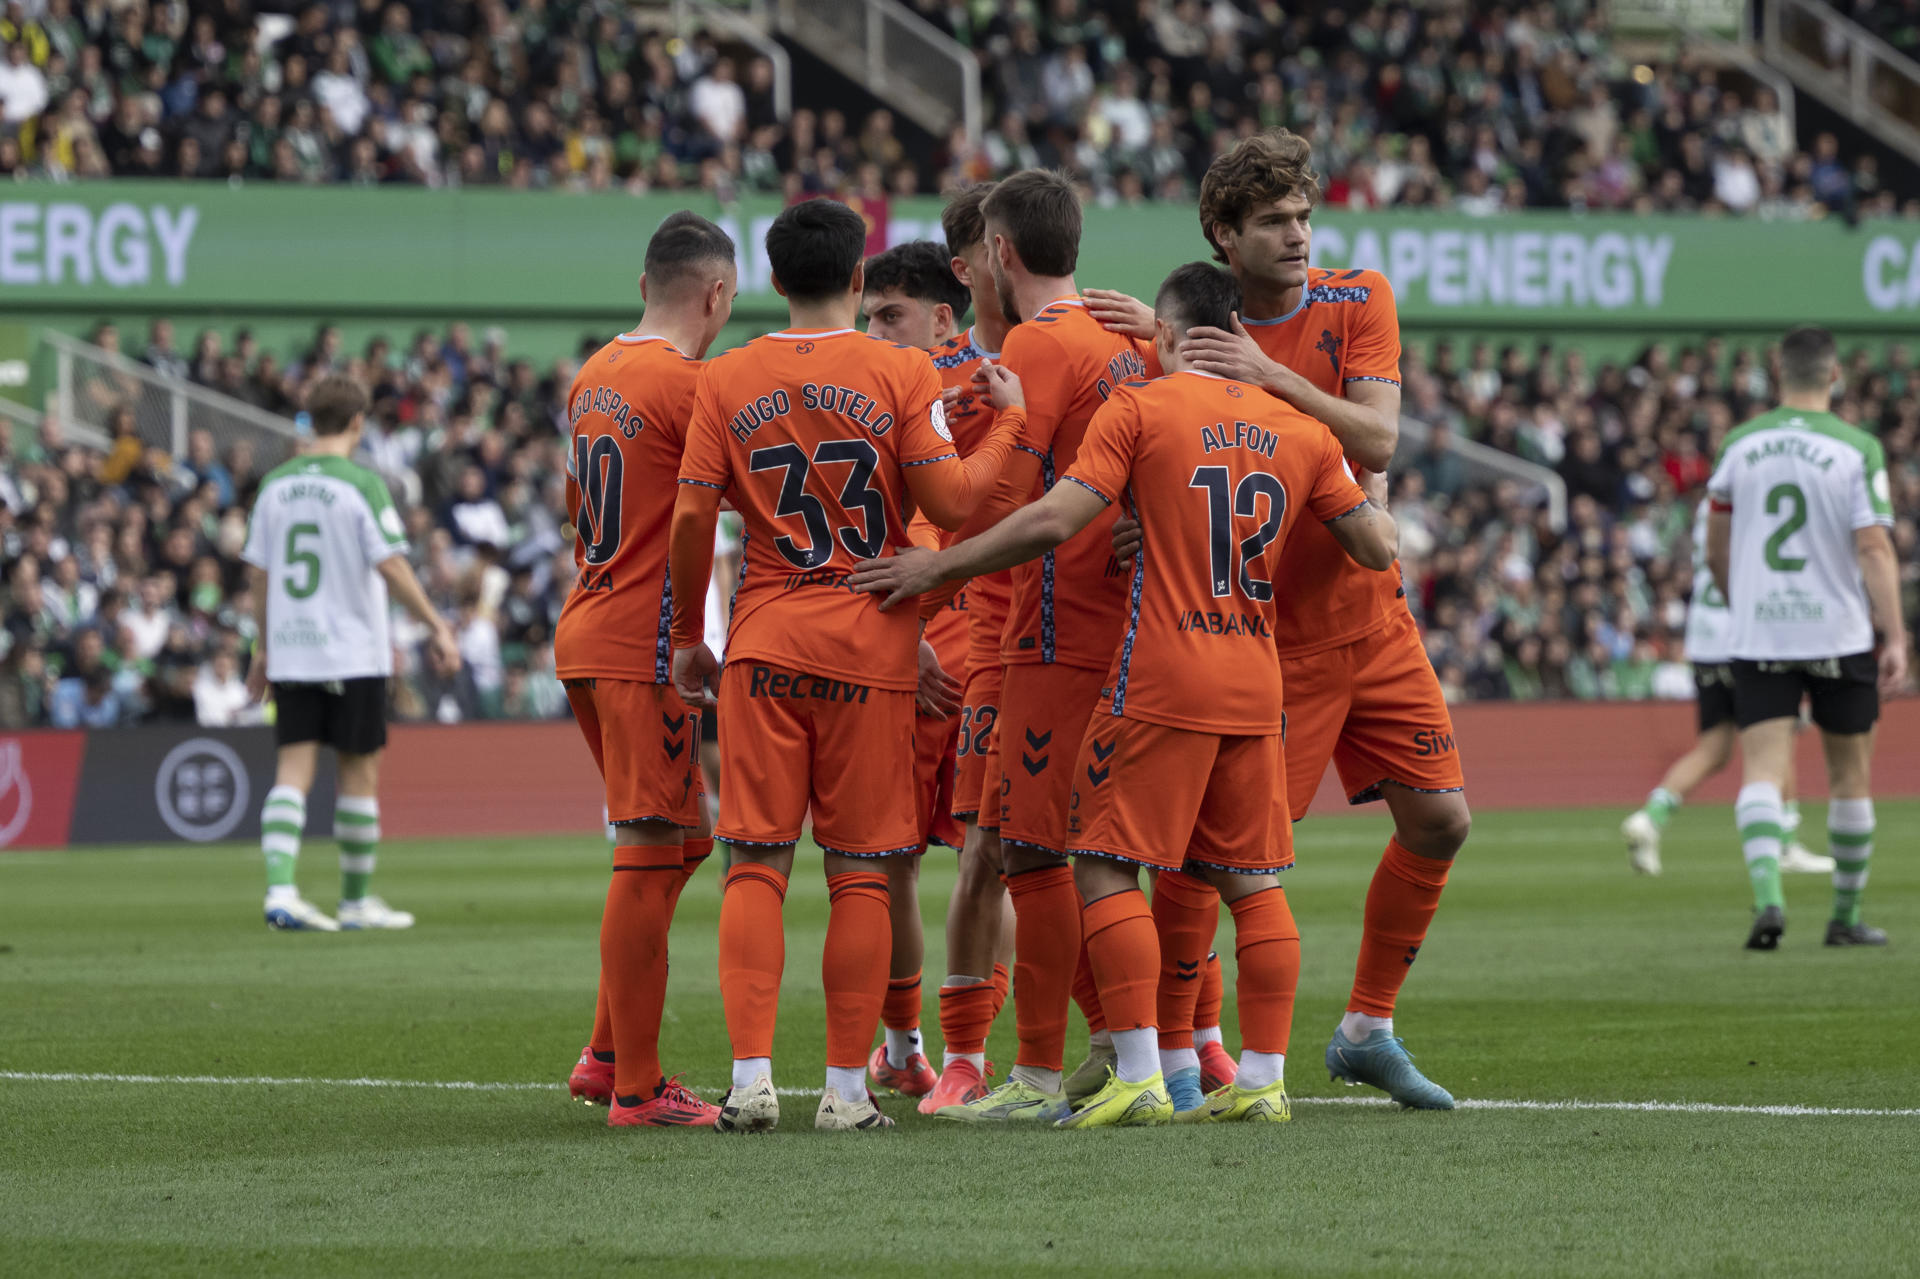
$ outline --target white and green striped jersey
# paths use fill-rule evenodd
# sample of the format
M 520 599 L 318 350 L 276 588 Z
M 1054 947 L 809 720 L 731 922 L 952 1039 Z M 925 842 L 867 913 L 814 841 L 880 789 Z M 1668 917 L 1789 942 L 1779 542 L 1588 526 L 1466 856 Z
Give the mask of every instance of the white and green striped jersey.
M 1751 660 L 1827 659 L 1869 651 L 1874 643 L 1871 618 L 1853 537 L 1857 529 L 1894 523 L 1883 449 L 1878 439 L 1830 414 L 1782 408 L 1758 417 L 1727 435 L 1708 486 L 1714 507 L 1731 510 L 1732 528 L 1729 575 L 1730 657 Z
M 376 565 L 407 549 L 403 525 L 383 481 L 368 468 L 338 456 L 317 455 L 293 459 L 269 473 L 262 483 L 252 514 L 243 559 L 267 572 L 267 677 L 274 682 L 322 682 L 393 674 L 388 591 Z
M 1728 649 L 1730 622 L 1726 599 L 1713 579 L 1706 557 L 1706 534 L 1711 501 L 1705 497 L 1697 504 L 1692 533 L 1693 574 L 1692 593 L 1687 612 L 1685 638 L 1686 659 L 1692 663 L 1715 664 L 1727 662 L 1731 656 Z

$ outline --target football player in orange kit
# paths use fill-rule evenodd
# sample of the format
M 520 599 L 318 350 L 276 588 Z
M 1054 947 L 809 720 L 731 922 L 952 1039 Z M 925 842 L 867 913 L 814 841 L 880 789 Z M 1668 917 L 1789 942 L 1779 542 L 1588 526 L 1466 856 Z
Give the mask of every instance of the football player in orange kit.
M 892 1125 L 866 1092 L 864 1072 L 884 996 L 890 947 L 887 881 L 876 860 L 914 852 L 920 845 L 911 779 L 919 623 L 913 614 L 884 614 L 847 584 L 853 563 L 905 547 L 908 500 L 943 527 L 960 527 L 999 474 L 1023 416 L 1006 412 L 973 458 L 959 459 L 946 426 L 938 379 L 926 354 L 859 333 L 854 327 L 863 289 L 864 222 L 844 205 L 816 198 L 784 209 L 765 236 L 775 287 L 788 299 L 793 325 L 711 360 L 698 385 L 671 532 L 673 678 L 694 705 L 712 705 L 709 685 L 718 682 L 723 782 L 716 835 L 731 845 L 719 929 L 719 979 L 734 1058 L 732 1086 L 714 1126 L 722 1132 L 765 1131 L 779 1122 L 770 1061 L 785 950 L 781 903 L 808 811 L 824 857 L 831 906 L 822 964 L 827 1016 L 827 1070 L 815 1127 L 859 1131 Z M 702 641 L 714 526 L 723 494 L 743 516 L 745 549 L 730 625 L 725 673 Z
M 711 1125 L 719 1110 L 660 1074 L 658 1039 L 666 988 L 668 928 L 682 889 L 711 850 L 712 840 L 697 763 L 698 720 L 671 685 L 668 625 L 668 529 L 695 388 L 706 350 L 730 317 L 735 288 L 734 244 L 718 227 L 689 211 L 667 217 L 649 241 L 640 288 L 645 307 L 639 326 L 605 345 L 584 363 L 569 392 L 568 508 L 576 528 L 576 578 L 555 630 L 556 671 L 605 783 L 608 817 L 616 829 L 614 867 L 601 930 L 602 975 L 594 1031 L 569 1080 L 571 1095 L 610 1104 L 609 1125 Z
M 925 622 L 920 651 L 922 697 L 915 719 L 915 787 L 923 850 L 933 842 L 958 850 L 964 835 L 951 813 L 959 731 L 959 676 L 965 661 L 968 621 L 966 594 L 962 591 Z M 951 340 L 966 314 L 971 298 L 952 273 L 945 244 L 913 240 L 867 258 L 862 306 L 869 335 L 930 351 Z M 876 1085 L 916 1098 L 930 1095 L 939 1079 L 925 1057 L 920 1032 L 924 935 L 918 900 L 919 857 L 888 858 L 892 951 L 886 997 L 881 1016 L 884 1043 L 875 1048 L 868 1067 Z M 943 533 L 923 515 L 915 515 L 907 530 L 914 544 L 938 548 Z M 948 426 L 963 457 L 978 447 L 980 437 L 965 430 L 959 414 L 948 412 Z M 985 416 L 978 423 L 983 432 L 992 419 Z
M 1271 629 L 1284 582 L 1267 562 L 1269 547 L 1285 541 L 1305 508 L 1362 565 L 1377 572 L 1392 567 L 1398 536 L 1390 517 L 1355 484 L 1338 444 L 1322 425 L 1257 389 L 1183 367 L 1179 342 L 1193 326 L 1226 324 L 1240 297 L 1231 275 L 1197 262 L 1173 271 L 1156 298 L 1157 352 L 1168 376 L 1123 384 L 1096 414 L 1064 482 L 990 531 L 939 553 L 866 563 L 854 575 L 859 589 L 890 589 L 887 605 L 948 579 L 1020 562 L 1063 542 L 1111 506 L 1124 503 L 1146 529 L 1147 548 L 1132 559 L 1128 618 L 1075 761 L 1067 829 L 1091 962 L 1117 1053 L 1113 1077 L 1058 1123 L 1075 1128 L 1163 1123 L 1175 1117 L 1162 1074 L 1156 1022 L 1160 959 L 1155 923 L 1138 881 L 1141 868 L 1185 872 L 1226 896 L 1235 917 L 1246 1050 L 1240 1077 L 1188 1111 L 1194 1120 L 1282 1122 L 1290 1117 L 1282 1072 L 1299 969 L 1299 937 L 1276 876 L 1293 861 L 1282 747 L 1282 678 Z
M 1002 862 L 1015 915 L 1015 1001 L 1019 1051 L 1008 1082 L 974 1101 L 935 1112 L 976 1123 L 1033 1119 L 1064 1100 L 1062 1069 L 1069 994 L 1084 995 L 1090 1026 L 1103 1032 L 1089 972 L 1083 990 L 1075 985 L 1080 966 L 1079 910 L 1063 841 L 1070 784 L 1067 749 L 1083 731 L 1120 632 L 1126 595 L 1110 545 L 1110 513 L 1057 549 L 1017 570 L 1000 654 L 1006 669 L 997 733 L 1002 738 L 1001 825 Z M 999 365 L 1019 376 L 1025 392 L 1027 425 L 999 486 L 967 530 L 983 529 L 1019 505 L 1050 490 L 1075 455 L 1092 414 L 1123 380 L 1148 372 L 1151 351 L 1106 331 L 1086 313 L 1073 278 L 1081 226 L 1080 199 L 1070 182 L 1056 173 L 1027 169 L 996 184 L 982 206 L 988 261 L 1004 316 L 1011 324 Z
M 1309 527 L 1288 546 L 1277 571 L 1290 588 L 1281 601 L 1275 632 L 1285 676 L 1288 719 L 1288 790 L 1295 820 L 1304 815 L 1330 758 L 1352 803 L 1384 798 L 1396 827 L 1368 890 L 1359 960 L 1346 1012 L 1327 1049 L 1326 1062 L 1335 1079 L 1380 1087 L 1405 1107 L 1449 1109 L 1453 1097 L 1420 1073 L 1392 1031 L 1395 999 L 1423 942 L 1454 858 L 1471 826 L 1449 713 L 1396 574 L 1373 575 L 1351 565 L 1332 538 Z M 1308 142 L 1283 129 L 1250 136 L 1213 162 L 1203 179 L 1198 210 L 1204 234 L 1243 287 L 1246 310 L 1228 327 L 1192 331 L 1185 354 L 1192 367 L 1260 386 L 1327 424 L 1357 467 L 1377 472 L 1389 465 L 1398 437 L 1400 342 L 1391 287 L 1377 271 L 1309 268 L 1310 218 L 1318 193 Z M 1190 936 L 1211 936 L 1218 909 L 1203 885 L 1163 879 L 1155 904 L 1165 928 Z M 1089 306 L 1115 327 L 1137 334 L 1144 325 L 1140 305 L 1118 294 L 1089 294 Z M 1182 1024 L 1163 1009 L 1162 1024 Z

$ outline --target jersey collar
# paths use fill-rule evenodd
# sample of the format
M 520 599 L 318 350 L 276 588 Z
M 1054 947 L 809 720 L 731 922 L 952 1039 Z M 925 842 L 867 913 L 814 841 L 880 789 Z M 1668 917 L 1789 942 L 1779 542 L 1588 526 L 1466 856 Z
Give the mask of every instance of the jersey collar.
M 630 332 L 618 335 L 615 340 L 620 343 L 633 346 L 641 345 L 651 342 L 660 342 L 664 343 L 677 354 L 684 355 L 674 343 L 660 335 L 637 335 Z
M 1306 309 L 1311 295 L 1311 283 L 1303 284 L 1300 300 L 1294 308 L 1285 314 L 1277 317 L 1256 319 L 1242 315 L 1241 322 L 1246 327 L 1260 327 L 1278 325 L 1289 321 Z
M 766 337 L 781 340 L 799 341 L 841 336 L 858 332 L 855 328 L 847 327 L 833 330 L 787 330 L 767 334 Z
M 1051 307 L 1057 305 L 1069 305 L 1084 308 L 1086 304 L 1083 298 L 1078 295 L 1067 295 L 1051 300 L 1034 313 L 1034 318 Z
M 966 333 L 966 342 L 968 346 L 990 359 L 997 359 L 1000 353 L 996 351 L 990 351 L 980 342 L 977 336 L 977 325 L 970 325 Z

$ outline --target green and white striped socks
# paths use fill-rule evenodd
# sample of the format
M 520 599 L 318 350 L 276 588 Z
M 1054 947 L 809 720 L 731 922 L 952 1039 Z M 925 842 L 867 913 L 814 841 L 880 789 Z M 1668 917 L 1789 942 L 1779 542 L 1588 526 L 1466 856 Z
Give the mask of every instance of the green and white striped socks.
M 1647 815 L 1658 829 L 1664 829 L 1672 813 L 1681 806 L 1682 800 L 1680 796 L 1663 787 L 1659 787 L 1651 792 L 1641 811 Z
M 342 879 L 341 902 L 358 901 L 365 898 L 375 865 L 380 833 L 378 799 L 373 797 L 344 797 L 337 798 L 335 812 L 335 837 L 339 847 L 339 860 Z
M 1831 855 L 1835 858 L 1833 919 L 1851 926 L 1859 923 L 1861 901 L 1868 878 L 1868 865 L 1873 849 L 1875 816 L 1871 798 L 1831 799 L 1828 810 L 1828 825 Z
M 293 786 L 275 786 L 268 793 L 261 815 L 261 844 L 266 867 L 269 898 L 295 896 L 295 873 L 306 816 L 306 795 Z
M 1783 804 L 1780 788 L 1772 783 L 1748 783 L 1741 788 L 1736 801 L 1735 815 L 1754 898 L 1756 910 L 1772 907 L 1784 908 L 1779 864 L 1782 847 Z

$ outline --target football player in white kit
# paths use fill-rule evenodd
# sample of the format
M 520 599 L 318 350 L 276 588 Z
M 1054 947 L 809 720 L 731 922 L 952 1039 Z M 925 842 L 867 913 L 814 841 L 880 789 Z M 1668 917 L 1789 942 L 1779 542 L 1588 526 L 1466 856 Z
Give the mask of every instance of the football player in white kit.
M 1830 413 L 1833 385 L 1841 378 L 1833 336 L 1824 329 L 1800 328 L 1785 335 L 1780 350 L 1782 405 L 1728 434 L 1709 482 L 1708 560 L 1714 578 L 1729 602 L 1729 644 L 1744 774 L 1735 814 L 1756 905 L 1747 948 L 1775 950 L 1786 923 L 1778 869 L 1782 837 L 1782 785 L 1792 765 L 1793 727 L 1804 697 L 1821 735 L 1828 769 L 1830 846 L 1836 861 L 1832 915 L 1824 937 L 1827 946 L 1885 945 L 1886 933 L 1861 923 L 1860 906 L 1873 845 L 1874 815 L 1869 789 L 1871 752 L 1880 696 L 1900 690 L 1906 682 L 1908 641 L 1900 609 L 1890 490 L 1881 443 Z

